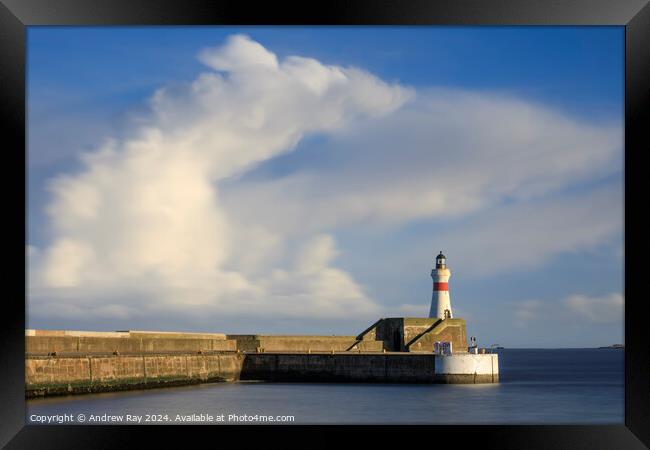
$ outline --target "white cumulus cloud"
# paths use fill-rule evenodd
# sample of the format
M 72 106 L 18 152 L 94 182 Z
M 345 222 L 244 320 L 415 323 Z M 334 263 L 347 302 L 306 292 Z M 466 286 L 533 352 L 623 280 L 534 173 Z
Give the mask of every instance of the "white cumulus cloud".
M 368 295 L 367 290 L 337 259 L 354 249 L 338 249 L 337 230 L 370 230 L 380 239 L 390 241 L 393 232 L 416 221 L 459 223 L 418 242 L 418 252 L 409 247 L 389 255 L 378 252 L 363 265 L 370 273 L 384 262 L 395 275 L 403 268 L 428 263 L 432 252 L 444 245 L 464 274 L 483 276 L 514 269 L 535 267 L 559 252 L 586 250 L 609 240 L 622 230 L 622 194 L 620 188 L 587 189 L 572 195 L 555 195 L 564 189 L 608 177 L 621 169 L 623 139 L 620 123 L 588 123 L 539 104 L 510 96 L 445 89 L 414 90 L 379 78 L 359 68 L 328 65 L 302 55 L 282 58 L 244 35 L 233 35 L 223 45 L 198 52 L 207 70 L 190 83 L 169 85 L 155 92 L 148 102 L 150 113 L 128 138 L 110 140 L 82 156 L 83 170 L 58 176 L 50 182 L 51 201 L 47 208 L 51 240 L 46 247 L 30 250 L 30 310 L 54 317 L 152 317 L 159 313 L 208 316 L 245 314 L 263 316 L 376 319 L 380 315 L 425 315 L 429 305 L 417 306 L 412 299 L 394 297 L 390 308 Z M 297 152 L 305 135 L 326 135 L 327 165 L 290 161 L 282 175 L 255 174 L 255 169 Z M 520 304 L 515 316 L 521 324 L 531 320 L 543 310 L 537 299 Z M 604 302 L 576 299 L 566 302 L 577 313 L 589 304 L 605 310 Z M 489 266 L 481 258 L 494 255 Z
M 131 137 L 120 141 L 114 140 L 83 156 L 84 169 L 79 173 L 60 175 L 51 182 L 52 200 L 47 208 L 53 239 L 34 266 L 30 278 L 34 304 L 66 305 L 70 311 L 96 311 L 101 309 L 119 317 L 127 315 L 134 305 L 142 311 L 161 309 L 183 310 L 197 306 L 229 311 L 281 312 L 291 315 L 317 313 L 324 316 L 372 313 L 376 307 L 352 277 L 334 266 L 335 242 L 330 234 L 307 236 L 297 248 L 285 249 L 287 236 L 259 225 L 256 221 L 233 223 L 222 204 L 219 182 L 236 176 L 270 158 L 292 150 L 306 134 L 329 132 L 346 127 L 365 117 L 380 117 L 397 109 L 413 96 L 411 90 L 395 84 L 388 84 L 360 69 L 328 66 L 310 58 L 290 57 L 280 61 L 274 54 L 244 35 L 234 35 L 222 46 L 203 50 L 198 57 L 211 69 L 191 83 L 160 88 L 150 99 L 151 114 Z

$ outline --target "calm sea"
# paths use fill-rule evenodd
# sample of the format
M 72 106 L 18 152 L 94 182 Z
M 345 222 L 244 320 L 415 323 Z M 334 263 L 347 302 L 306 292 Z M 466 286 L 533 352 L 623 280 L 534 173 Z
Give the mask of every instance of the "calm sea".
M 269 423 L 263 416 L 298 424 L 515 424 L 621 424 L 624 420 L 624 351 L 620 349 L 507 349 L 499 351 L 501 383 L 480 385 L 397 385 L 393 384 L 267 383 L 258 382 L 218 383 L 172 388 L 48 398 L 27 401 L 27 423 L 36 423 L 31 418 L 66 414 L 65 423 L 79 423 L 78 416 L 83 414 L 84 424 L 126 424 L 128 415 L 134 420 L 141 416 L 141 424 L 169 423 L 183 424 L 185 420 L 214 424 Z

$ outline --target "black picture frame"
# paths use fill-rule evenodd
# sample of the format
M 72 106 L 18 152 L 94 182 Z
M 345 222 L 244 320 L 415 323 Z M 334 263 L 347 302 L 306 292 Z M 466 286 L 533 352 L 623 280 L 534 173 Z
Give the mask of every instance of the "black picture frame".
M 414 0 L 401 2 L 384 0 L 336 0 L 295 3 L 192 0 L 0 0 L 0 114 L 3 130 L 5 199 L 26 215 L 25 196 L 15 195 L 22 174 L 26 178 L 25 132 L 26 26 L 39 25 L 431 25 L 625 25 L 625 382 L 625 424 L 601 426 L 431 426 L 359 427 L 364 439 L 353 445 L 374 446 L 385 442 L 386 434 L 405 434 L 397 440 L 408 445 L 420 439 L 433 445 L 479 445 L 490 448 L 536 449 L 540 448 L 631 449 L 650 446 L 650 351 L 645 347 L 643 303 L 648 300 L 639 295 L 643 261 L 640 256 L 647 241 L 642 233 L 648 229 L 642 217 L 648 203 L 643 194 L 645 167 L 638 161 L 648 149 L 650 121 L 650 8 L 647 0 Z M 136 427 L 122 426 L 40 426 L 25 424 L 24 369 L 25 304 L 20 299 L 20 292 L 25 293 L 25 272 L 23 266 L 7 277 L 18 291 L 5 298 L 2 317 L 1 395 L 0 444 L 12 448 L 109 448 L 130 447 L 135 437 L 165 442 L 170 447 L 175 441 L 185 445 L 201 437 L 227 446 L 222 434 L 228 433 L 252 446 L 251 439 L 255 435 L 262 441 L 292 444 L 278 432 L 309 431 L 309 440 L 292 441 L 301 446 L 318 444 L 341 445 L 338 436 L 342 427 L 267 426 L 250 431 L 239 427 L 173 426 Z M 4 257 L 10 268 L 16 268 L 25 254 L 25 225 L 7 214 L 4 221 L 17 237 L 8 240 L 18 259 Z

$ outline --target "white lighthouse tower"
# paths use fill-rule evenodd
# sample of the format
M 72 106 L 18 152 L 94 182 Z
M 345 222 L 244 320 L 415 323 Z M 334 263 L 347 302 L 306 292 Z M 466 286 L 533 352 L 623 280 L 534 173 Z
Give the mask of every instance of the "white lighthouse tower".
M 446 258 L 441 252 L 436 258 L 436 266 L 431 272 L 431 276 L 433 280 L 433 292 L 429 318 L 437 318 L 444 319 L 453 317 L 448 287 L 448 283 L 451 273 L 446 264 Z

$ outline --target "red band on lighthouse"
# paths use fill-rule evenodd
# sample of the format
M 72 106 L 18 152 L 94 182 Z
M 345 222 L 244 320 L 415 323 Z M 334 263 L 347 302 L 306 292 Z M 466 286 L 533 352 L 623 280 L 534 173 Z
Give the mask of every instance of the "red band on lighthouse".
M 437 291 L 448 291 L 448 282 L 434 282 L 434 290 Z

